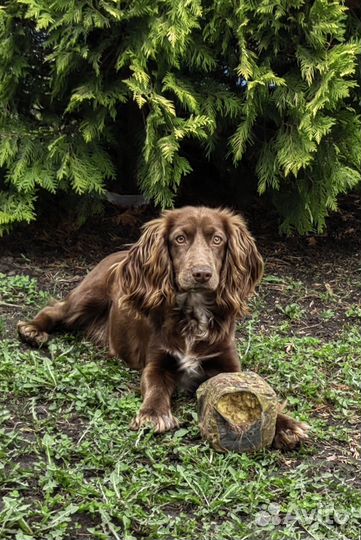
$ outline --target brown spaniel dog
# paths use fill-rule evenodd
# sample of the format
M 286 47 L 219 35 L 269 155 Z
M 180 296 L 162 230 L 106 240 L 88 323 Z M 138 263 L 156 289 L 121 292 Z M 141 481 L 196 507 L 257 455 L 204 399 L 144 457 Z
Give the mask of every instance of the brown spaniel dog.
M 171 412 L 171 398 L 177 387 L 194 389 L 203 381 L 221 372 L 233 372 L 241 370 L 235 342 L 235 321 L 247 313 L 247 302 L 262 277 L 263 261 L 242 218 L 227 210 L 219 210 L 202 207 L 186 207 L 164 212 L 161 217 L 146 224 L 139 240 L 129 250 L 115 253 L 102 260 L 65 299 L 45 308 L 31 322 L 18 322 L 18 333 L 25 342 L 38 346 L 47 341 L 49 332 L 59 325 L 68 329 L 82 328 L 92 340 L 108 348 L 111 355 L 122 358 L 130 368 L 142 369 L 141 387 L 144 400 L 140 411 L 132 425 L 135 430 L 150 423 L 158 433 L 177 428 L 178 422 Z M 274 446 L 291 449 L 307 438 L 307 426 L 279 412 Z

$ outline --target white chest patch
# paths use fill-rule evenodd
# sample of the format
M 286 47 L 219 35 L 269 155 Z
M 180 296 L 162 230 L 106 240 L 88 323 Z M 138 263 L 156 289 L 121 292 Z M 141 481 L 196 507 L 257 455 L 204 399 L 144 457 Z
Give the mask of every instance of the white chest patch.
M 186 339 L 186 347 L 185 351 L 175 351 L 171 354 L 176 358 L 178 362 L 178 366 L 179 370 L 184 372 L 190 375 L 197 375 L 201 370 L 201 362 L 200 364 L 201 359 L 197 356 L 192 353 L 191 347 L 191 343 Z
M 201 381 L 204 373 L 202 361 L 211 358 L 219 356 L 219 352 L 208 354 L 210 355 L 204 355 L 184 354 L 183 352 L 175 351 L 168 351 L 173 357 L 177 359 L 179 375 L 179 378 L 177 384 L 179 388 L 188 391 L 196 388 L 198 385 L 197 381 Z
M 180 370 L 185 372 L 191 375 L 194 374 L 198 374 L 200 370 L 201 370 L 199 361 L 196 357 L 188 356 L 183 356 L 179 355 L 177 357 L 179 368 Z
M 177 303 L 178 309 L 182 312 L 184 319 L 182 323 L 181 333 L 184 338 L 184 346 L 180 349 L 167 350 L 177 361 L 179 371 L 181 375 L 181 386 L 187 386 L 189 381 L 199 379 L 203 372 L 202 361 L 219 355 L 219 353 L 212 353 L 208 355 L 201 355 L 194 352 L 196 342 L 207 339 L 211 330 L 213 315 L 211 309 L 212 304 L 206 294 L 200 291 L 194 291 L 190 292 L 177 294 Z
M 187 342 L 187 346 L 185 351 L 169 350 L 165 351 L 177 359 L 179 371 L 183 372 L 189 376 L 197 376 L 201 374 L 203 370 L 201 361 L 217 357 L 222 353 L 216 352 L 204 355 L 200 355 L 192 353 L 191 346 L 191 342 Z

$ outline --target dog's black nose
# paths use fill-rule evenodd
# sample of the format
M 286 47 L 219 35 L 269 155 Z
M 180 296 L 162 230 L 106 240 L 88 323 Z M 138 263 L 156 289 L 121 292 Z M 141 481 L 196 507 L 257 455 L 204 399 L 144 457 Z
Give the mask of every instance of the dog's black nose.
M 205 283 L 209 281 L 212 275 L 212 272 L 210 268 L 205 266 L 198 266 L 192 268 L 192 275 L 195 280 L 199 283 Z

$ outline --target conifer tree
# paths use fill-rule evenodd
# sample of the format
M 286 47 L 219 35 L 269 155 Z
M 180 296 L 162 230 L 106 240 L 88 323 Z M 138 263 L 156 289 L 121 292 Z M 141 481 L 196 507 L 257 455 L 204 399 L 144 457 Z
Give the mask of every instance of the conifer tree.
M 361 151 L 360 93 L 357 79 L 360 59 L 360 25 L 342 1 L 336 0 L 67 0 L 6 0 L 0 8 L 0 232 L 8 231 L 13 223 L 35 220 L 38 201 L 46 191 L 65 198 L 71 192 L 100 201 L 109 182 L 121 182 L 128 158 L 134 159 L 139 185 L 146 196 L 162 207 L 171 206 L 182 179 L 193 169 L 183 147 L 189 143 L 207 160 L 221 142 L 227 147 L 224 164 L 230 159 L 236 168 L 243 159 L 252 162 L 259 193 L 269 193 L 282 218 L 282 231 L 323 230 L 328 212 L 337 207 L 338 196 L 360 183 Z

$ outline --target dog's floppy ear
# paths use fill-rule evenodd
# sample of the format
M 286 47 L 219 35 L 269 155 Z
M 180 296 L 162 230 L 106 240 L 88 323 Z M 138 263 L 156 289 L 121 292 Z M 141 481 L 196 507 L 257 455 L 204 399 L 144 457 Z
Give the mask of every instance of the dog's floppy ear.
M 118 284 L 122 293 L 119 299 L 120 306 L 132 308 L 139 312 L 146 314 L 153 309 L 159 308 L 163 303 L 172 304 L 174 300 L 173 271 L 167 243 L 167 233 L 166 220 L 164 216 L 146 223 L 140 238 L 131 248 L 125 260 L 120 263 L 117 269 L 117 276 Z
M 236 315 L 245 315 L 247 312 L 247 301 L 254 291 L 256 286 L 262 278 L 264 265 L 263 260 L 256 246 L 255 242 L 242 218 L 229 212 L 223 212 L 226 218 L 225 223 L 227 231 L 228 241 L 227 250 L 224 261 L 221 276 L 220 288 L 217 297 L 217 304 L 222 308 L 232 312 Z

